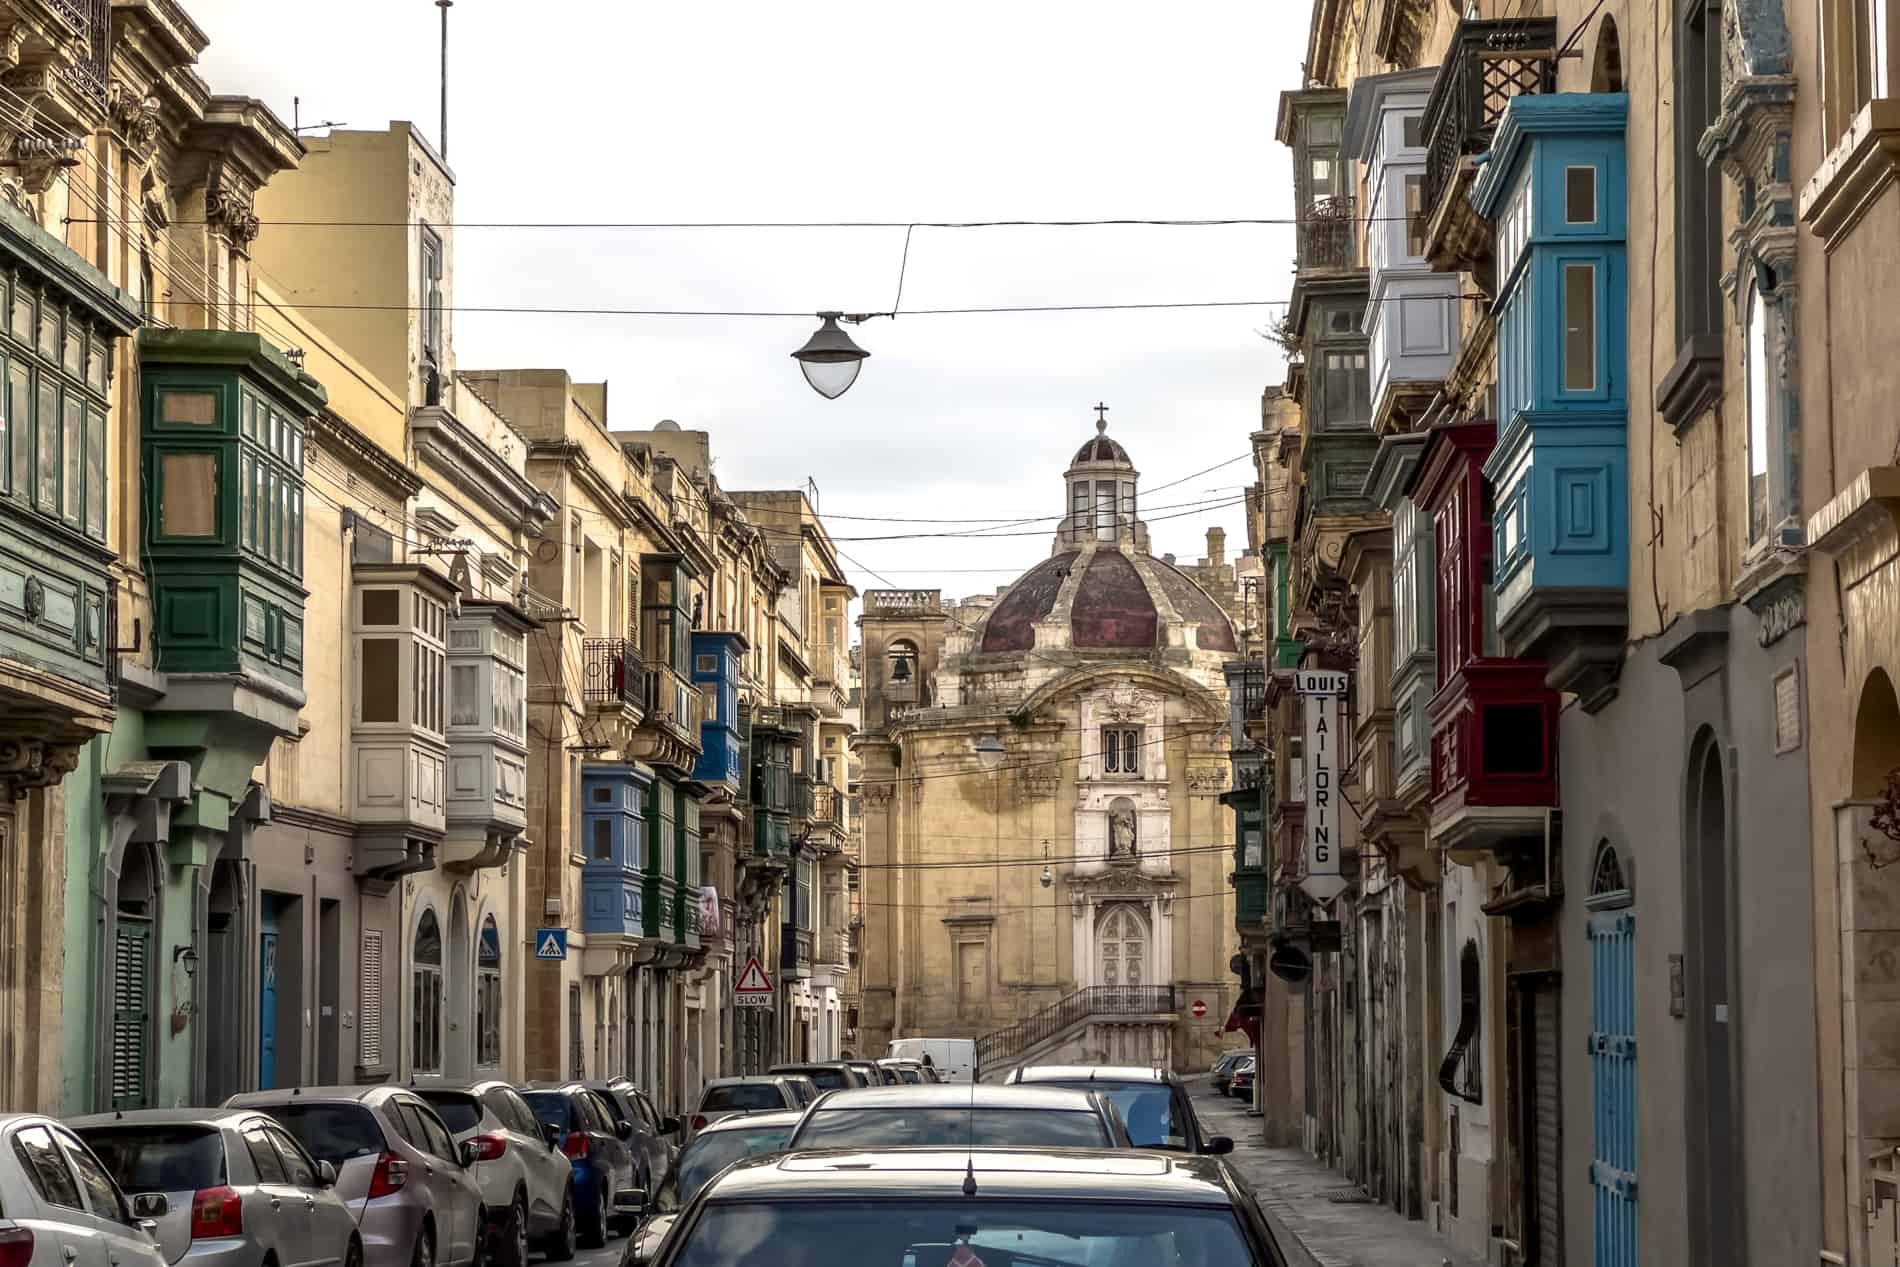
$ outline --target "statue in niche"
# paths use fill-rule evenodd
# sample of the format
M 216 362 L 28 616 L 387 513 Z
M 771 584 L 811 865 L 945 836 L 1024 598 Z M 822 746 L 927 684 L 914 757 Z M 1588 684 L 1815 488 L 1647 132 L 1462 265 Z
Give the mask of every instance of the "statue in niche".
M 1111 807 L 1109 818 L 1109 858 L 1134 861 L 1138 853 L 1137 840 L 1137 821 L 1135 812 L 1131 805 L 1124 803 Z

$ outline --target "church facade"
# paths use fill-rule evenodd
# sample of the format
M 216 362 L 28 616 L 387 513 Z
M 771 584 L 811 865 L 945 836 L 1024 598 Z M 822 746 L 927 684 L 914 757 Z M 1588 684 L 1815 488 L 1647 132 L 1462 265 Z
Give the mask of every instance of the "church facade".
M 946 607 L 936 591 L 868 591 L 864 597 L 862 762 L 864 973 L 860 1044 L 878 1054 L 892 1037 L 975 1037 L 982 1077 L 996 1080 L 1018 1064 L 1072 1060 L 1202 1067 L 1221 1046 L 1220 1029 L 1233 1002 L 1232 815 L 1219 799 L 1227 783 L 1228 715 L 1223 666 L 1238 653 L 1234 629 L 1222 607 L 1182 571 L 1149 554 L 1133 462 L 1100 423 L 1064 474 L 1062 519 L 1049 555 L 989 602 Z

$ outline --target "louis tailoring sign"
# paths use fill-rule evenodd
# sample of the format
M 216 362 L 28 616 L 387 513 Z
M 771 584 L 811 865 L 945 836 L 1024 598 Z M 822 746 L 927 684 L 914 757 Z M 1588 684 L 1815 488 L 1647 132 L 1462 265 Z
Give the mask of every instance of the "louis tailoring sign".
M 1307 789 L 1305 874 L 1300 888 L 1316 902 L 1328 903 L 1346 887 L 1340 862 L 1341 832 L 1340 794 L 1338 785 L 1341 736 L 1340 703 L 1348 691 L 1349 677 L 1344 671 L 1296 670 L 1295 679 L 1296 694 L 1302 699 L 1304 711 L 1303 757 Z

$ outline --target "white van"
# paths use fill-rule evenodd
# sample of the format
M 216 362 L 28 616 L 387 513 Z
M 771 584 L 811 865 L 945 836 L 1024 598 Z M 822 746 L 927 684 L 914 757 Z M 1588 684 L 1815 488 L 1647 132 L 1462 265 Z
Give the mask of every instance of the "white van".
M 945 1082 L 973 1082 L 975 1077 L 975 1041 L 967 1038 L 908 1038 L 891 1040 L 885 1057 L 923 1061 L 927 1055 L 938 1076 Z

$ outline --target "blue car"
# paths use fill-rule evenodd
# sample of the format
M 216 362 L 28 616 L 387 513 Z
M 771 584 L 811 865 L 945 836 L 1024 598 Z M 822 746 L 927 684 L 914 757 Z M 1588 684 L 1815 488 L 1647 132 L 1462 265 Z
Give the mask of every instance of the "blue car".
M 634 1150 L 632 1124 L 619 1117 L 601 1094 L 578 1083 L 540 1084 L 520 1091 L 549 1138 L 570 1160 L 579 1234 L 584 1245 L 603 1247 L 611 1234 L 627 1234 L 638 1224 L 648 1197 L 639 1180 L 639 1161 Z

